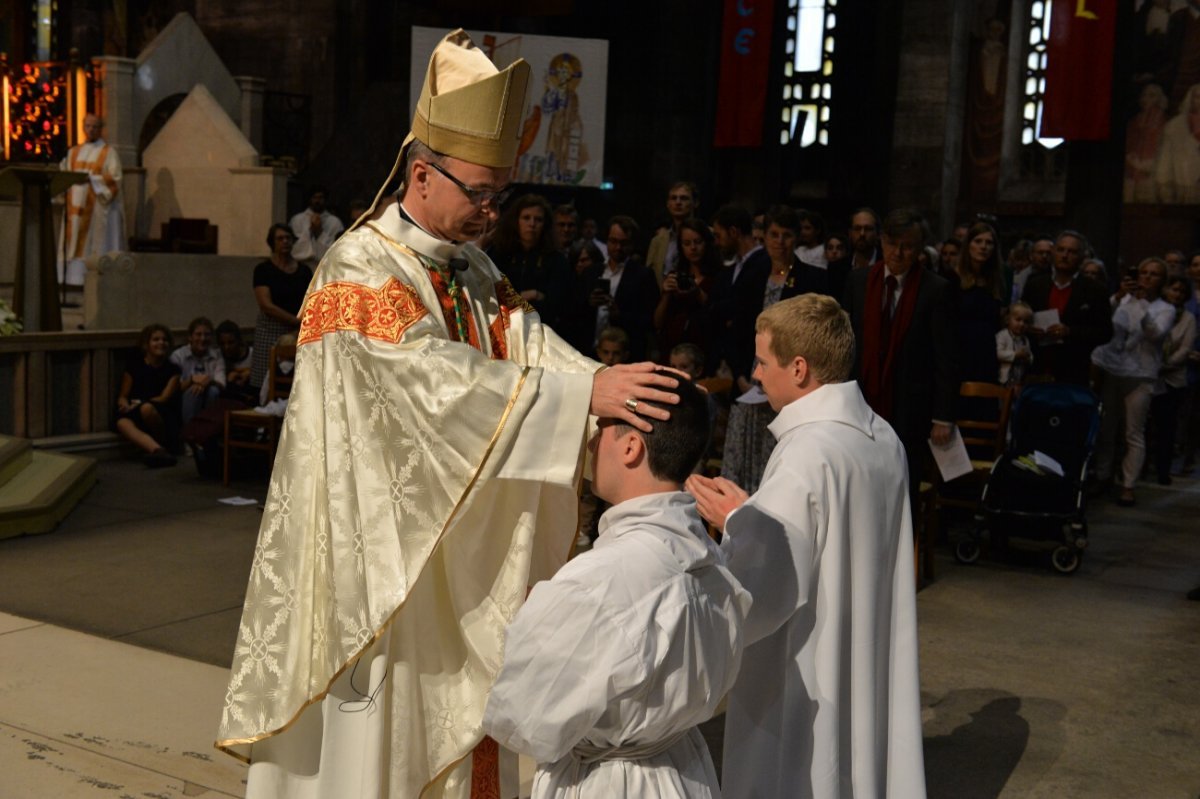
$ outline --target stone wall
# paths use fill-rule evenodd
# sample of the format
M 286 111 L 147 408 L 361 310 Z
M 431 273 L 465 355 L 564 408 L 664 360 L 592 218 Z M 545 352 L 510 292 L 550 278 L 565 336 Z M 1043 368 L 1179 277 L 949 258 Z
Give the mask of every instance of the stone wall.
M 185 327 L 195 316 L 206 315 L 216 324 L 227 318 L 243 326 L 253 325 L 258 312 L 252 285 L 253 269 L 263 257 L 249 257 L 155 253 L 113 253 L 90 261 L 84 287 L 84 328 L 90 330 L 135 329 L 151 322 L 159 322 L 174 328 Z

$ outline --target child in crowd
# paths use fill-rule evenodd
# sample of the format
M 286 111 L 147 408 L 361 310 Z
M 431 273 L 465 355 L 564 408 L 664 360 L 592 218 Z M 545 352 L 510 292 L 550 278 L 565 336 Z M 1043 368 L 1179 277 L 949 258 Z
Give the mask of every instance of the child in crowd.
M 172 348 L 171 333 L 165 325 L 149 324 L 141 332 L 138 343 L 143 355 L 130 364 L 123 375 L 117 401 L 116 432 L 145 451 L 144 462 L 151 468 L 172 467 L 177 461 L 165 446 L 170 443 L 175 426 L 177 398 L 180 384 L 180 368 L 167 358 Z
M 606 327 L 600 333 L 597 340 L 596 358 L 607 367 L 628 362 L 630 344 L 628 335 L 623 329 L 615 327 Z
M 1021 385 L 1032 362 L 1032 354 L 1026 332 L 1033 316 L 1031 306 L 1018 300 L 1009 306 L 1006 316 L 1006 328 L 996 333 L 996 350 L 999 363 L 999 382 L 1003 385 Z
M 673 368 L 677 369 L 690 375 L 693 381 L 698 381 L 703 376 L 705 365 L 705 354 L 697 345 L 690 343 L 682 343 L 675 346 L 669 354 L 669 365 Z M 707 398 L 710 426 L 715 424 L 720 407 L 715 397 L 710 393 Z

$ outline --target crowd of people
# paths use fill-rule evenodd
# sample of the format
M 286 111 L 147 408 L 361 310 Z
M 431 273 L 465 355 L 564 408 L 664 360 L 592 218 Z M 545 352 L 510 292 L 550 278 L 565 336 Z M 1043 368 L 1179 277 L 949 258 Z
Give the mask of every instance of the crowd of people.
M 914 479 L 926 468 L 924 438 L 943 439 L 958 413 L 955 397 L 961 381 L 993 382 L 1018 387 L 1027 380 L 1049 379 L 1091 386 L 1106 407 L 1095 469 L 1099 486 L 1115 478 L 1118 503 L 1129 504 L 1147 459 L 1147 430 L 1152 434 L 1150 465 L 1158 482 L 1169 485 L 1173 470 L 1191 472 L 1200 438 L 1196 315 L 1200 310 L 1200 252 L 1187 261 L 1179 250 L 1146 258 L 1136 267 L 1110 274 L 1078 231 L 1014 241 L 1004 257 L 996 220 L 985 216 L 960 224 L 940 243 L 932 238 L 924 219 L 910 213 L 889 236 L 881 216 L 865 206 L 850 215 L 843 233 L 812 211 L 775 204 L 757 213 L 732 203 L 704 216 L 695 184 L 683 180 L 668 187 L 664 224 L 648 237 L 634 218 L 617 214 L 599 226 L 568 204 L 554 206 L 534 192 L 513 198 L 476 243 L 488 253 L 523 300 L 576 349 L 607 364 L 651 360 L 668 366 L 686 347 L 696 377 L 731 381 L 721 414 L 721 448 L 708 454 L 721 462 L 724 475 L 753 491 L 775 443 L 767 428 L 774 415 L 753 383 L 753 325 L 758 313 L 784 298 L 810 293 L 832 296 L 850 312 L 860 333 L 857 377 L 875 398 L 875 407 L 905 435 Z M 261 396 L 272 344 L 299 329 L 301 304 L 320 258 L 345 228 L 326 207 L 326 188 L 313 187 L 307 208 L 267 231 L 268 257 L 254 269 L 252 285 L 258 309 L 252 347 L 242 343 L 239 325 L 226 319 L 217 338 L 211 321 L 198 317 L 189 327 L 187 344 L 168 355 L 180 369 L 178 389 L 131 370 L 120 398 L 118 430 L 142 449 L 149 465 L 171 465 L 180 443 L 172 434 L 220 396 L 248 403 Z M 886 296 L 893 305 L 882 331 L 867 309 Z M 911 304 L 899 302 L 909 273 L 921 275 Z M 154 358 L 147 328 L 140 341 L 147 365 Z M 131 417 L 127 403 L 154 400 Z

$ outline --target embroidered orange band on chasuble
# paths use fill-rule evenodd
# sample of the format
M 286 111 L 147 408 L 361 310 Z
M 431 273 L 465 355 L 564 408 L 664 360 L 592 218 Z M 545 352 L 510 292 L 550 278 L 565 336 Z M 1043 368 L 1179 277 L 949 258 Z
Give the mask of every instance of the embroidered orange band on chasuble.
M 428 314 L 428 310 L 421 302 L 415 289 L 391 277 L 381 288 L 373 289 L 356 283 L 336 282 L 325 285 L 308 296 L 301 311 L 301 326 L 297 344 L 302 345 L 316 341 L 326 334 L 337 331 L 357 332 L 365 337 L 396 344 L 411 326 Z
M 511 324 L 511 311 L 518 310 L 529 313 L 535 310 L 515 289 L 506 277 L 502 277 L 495 285 L 495 291 L 501 310 L 490 326 L 490 336 L 492 340 L 492 357 L 496 360 L 508 360 L 507 331 Z

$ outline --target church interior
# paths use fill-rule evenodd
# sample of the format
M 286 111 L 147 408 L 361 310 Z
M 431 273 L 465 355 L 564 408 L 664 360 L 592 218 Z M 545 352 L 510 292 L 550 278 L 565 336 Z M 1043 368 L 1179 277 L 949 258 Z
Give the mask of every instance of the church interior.
M 274 229 L 315 208 L 315 193 L 347 229 L 372 202 L 407 134 L 432 41 L 458 26 L 472 33 L 497 63 L 525 56 L 534 67 L 514 188 L 584 222 L 631 216 L 640 227 L 639 255 L 673 221 L 663 196 L 686 181 L 696 217 L 708 222 L 727 204 L 758 214 L 783 205 L 815 214 L 844 243 L 856 213 L 914 207 L 926 219 L 932 248 L 984 223 L 1009 274 L 1037 241 L 1080 230 L 1111 294 L 1150 257 L 1172 278 L 1200 276 L 1200 4 L 1190 0 L 725 0 L 711 3 L 550 0 L 321 0 L 288 4 L 251 0 L 14 0 L 0 8 L 0 683 L 0 794 L 7 796 L 244 796 L 245 766 L 211 748 L 274 452 L 273 426 L 254 420 L 231 467 L 227 416 L 224 463 L 193 466 L 182 443 L 170 468 L 149 470 L 117 429 L 122 376 L 145 326 L 156 323 L 184 345 L 196 318 L 227 320 L 250 342 L 260 309 L 250 278 L 272 251 Z M 1149 460 L 1134 505 L 1089 495 L 1087 546 L 1066 569 L 1042 546 L 958 546 L 976 502 L 944 509 L 933 486 L 916 544 L 925 774 L 930 798 L 1194 796 L 1200 792 L 1200 702 L 1194 692 L 1200 648 L 1200 554 L 1192 514 L 1200 510 L 1200 476 L 1192 462 L 1200 425 L 1200 345 L 1196 347 L 1177 428 L 1167 433 L 1152 419 L 1150 450 L 1168 452 L 1156 482 Z M 1069 67 L 1056 66 L 1051 22 L 1060 13 L 1104 31 Z M 100 161 L 82 160 L 96 139 L 86 127 L 102 123 Z M 705 731 L 718 764 L 719 727 Z M 1184 283 L 1196 308 L 1200 285 Z

